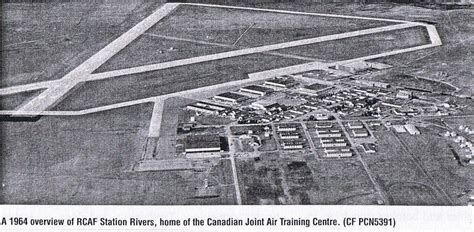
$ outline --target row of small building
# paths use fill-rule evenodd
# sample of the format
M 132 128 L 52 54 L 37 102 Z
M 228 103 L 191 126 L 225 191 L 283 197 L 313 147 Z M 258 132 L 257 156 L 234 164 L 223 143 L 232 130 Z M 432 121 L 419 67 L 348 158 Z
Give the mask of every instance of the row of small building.
M 315 124 L 316 131 L 315 129 L 316 136 L 319 140 L 320 146 L 324 148 L 325 156 L 329 158 L 351 157 L 353 154 L 349 145 L 341 129 L 337 126 L 330 122 L 322 122 L 320 123 Z
M 288 150 L 303 149 L 305 144 L 303 140 L 302 141 L 301 131 L 302 129 L 300 125 L 296 124 L 292 123 L 294 124 L 281 124 L 277 125 L 276 129 L 280 139 L 280 143 L 281 147 L 285 150 Z
M 235 92 L 228 92 L 217 95 L 213 97 L 214 100 L 227 102 L 236 104 L 243 101 L 247 99 L 247 97 L 241 94 L 247 94 L 257 97 L 262 97 L 271 93 L 274 92 L 274 88 L 281 89 L 286 89 L 291 87 L 295 85 L 294 80 L 289 77 L 285 77 L 271 79 L 264 82 L 263 85 L 251 85 L 240 88 L 238 92 L 242 93 L 240 94 Z

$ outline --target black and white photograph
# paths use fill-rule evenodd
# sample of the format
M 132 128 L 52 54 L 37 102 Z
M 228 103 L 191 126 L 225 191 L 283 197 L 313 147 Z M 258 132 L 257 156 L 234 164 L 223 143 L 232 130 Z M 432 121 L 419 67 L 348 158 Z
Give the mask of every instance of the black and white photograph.
M 114 0 L 3 0 L 1 6 L 0 147 L 0 203 L 4 205 L 141 206 L 245 206 L 253 205 L 372 206 L 429 206 L 466 207 L 474 203 L 474 32 L 474 0 Z

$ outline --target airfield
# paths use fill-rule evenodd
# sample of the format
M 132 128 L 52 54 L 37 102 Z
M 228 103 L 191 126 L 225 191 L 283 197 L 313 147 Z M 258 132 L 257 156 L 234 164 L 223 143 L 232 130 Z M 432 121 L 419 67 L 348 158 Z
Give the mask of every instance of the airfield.
M 424 144 L 440 139 L 425 131 L 417 138 L 381 129 L 369 129 L 371 137 L 381 149 L 375 157 L 357 149 L 359 141 L 350 137 L 346 124 L 352 120 L 361 121 L 367 126 L 374 118 L 345 118 L 335 114 L 336 122 L 349 140 L 354 156 L 346 159 L 326 159 L 319 148 L 310 122 L 294 119 L 288 121 L 299 123 L 306 144 L 300 152 L 282 152 L 281 139 L 275 139 L 275 147 L 253 153 L 253 148 L 245 149 L 234 132 L 237 123 L 211 117 L 200 129 L 226 135 L 231 142 L 225 154 L 195 159 L 184 156 L 174 149 L 183 136 L 176 133 L 177 125 L 189 119 L 183 110 L 186 105 L 253 84 L 258 84 L 276 77 L 314 71 L 335 72 L 334 67 L 373 60 L 382 60 L 431 50 L 444 45 L 435 25 L 423 22 L 376 17 L 316 13 L 234 6 L 174 3 L 165 3 L 79 63 L 62 76 L 55 75 L 40 81 L 24 80 L 16 84 L 13 78 L 0 89 L 2 124 L 5 132 L 2 149 L 8 153 L 3 162 L 3 200 L 10 203 L 95 204 L 353 204 L 464 205 L 473 180 L 468 167 L 458 167 L 449 154 L 447 143 Z M 472 113 L 442 117 L 434 116 L 429 119 L 466 120 L 452 123 L 456 129 L 458 125 L 471 125 Z M 427 158 L 435 145 L 440 146 L 435 155 Z M 400 120 L 391 118 L 381 122 L 392 122 Z M 421 143 L 426 150 L 417 152 Z M 32 138 L 22 139 L 27 132 Z M 199 15 L 190 22 L 190 15 Z M 276 128 L 278 124 L 271 122 L 271 127 Z M 453 86 L 453 92 L 461 89 Z M 302 78 L 309 83 L 315 81 Z

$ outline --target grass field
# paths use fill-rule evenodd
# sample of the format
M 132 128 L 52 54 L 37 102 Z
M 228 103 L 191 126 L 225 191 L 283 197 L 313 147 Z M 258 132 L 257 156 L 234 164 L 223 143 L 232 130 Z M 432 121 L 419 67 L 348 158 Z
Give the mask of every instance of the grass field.
M 233 49 L 223 47 L 199 44 L 191 42 L 180 41 L 156 37 L 144 34 L 138 38 L 96 70 L 94 71 L 95 73 L 139 66 L 187 58 L 206 55 L 228 51 Z
M 419 136 L 400 135 L 400 137 L 420 162 L 429 175 L 433 177 L 433 178 L 455 203 L 459 205 L 466 205 L 466 199 L 456 197 L 464 191 L 469 190 L 474 186 L 474 177 L 468 174 L 472 168 L 470 167 L 462 167 L 453 159 L 453 155 L 448 146 L 447 141 L 443 138 L 430 133 L 424 133 Z
M 261 155 L 261 162 L 257 163 L 253 161 L 241 160 L 237 162 L 239 174 L 239 182 L 241 190 L 243 204 L 248 204 L 252 205 L 257 204 L 282 204 L 286 202 L 282 184 L 282 173 L 279 169 L 280 162 L 276 154 Z
M 355 200 L 358 196 L 365 195 L 370 195 L 374 193 L 373 186 L 367 174 L 360 163 L 354 160 L 340 159 L 342 160 L 336 160 L 314 161 L 307 164 L 312 170 L 314 181 L 313 188 L 308 193 L 311 204 L 374 204 L 377 202 L 372 199 L 368 202 L 364 199 Z M 353 198 L 353 202 L 346 200 L 349 198 Z
M 2 77 L 0 81 L 0 86 L 10 86 L 60 78 L 95 53 L 122 33 L 140 21 L 162 4 L 158 1 L 140 0 L 114 2 L 108 1 L 87 1 L 62 3 L 55 1 L 36 4 L 20 3 L 2 3 Z
M 173 36 L 177 37 L 230 45 L 234 44 L 243 32 L 247 32 L 236 44 L 237 46 L 248 47 L 271 44 L 321 36 L 390 25 L 394 23 L 369 20 L 350 19 L 302 15 L 270 12 L 263 12 L 248 10 L 181 5 L 173 14 L 157 24 L 147 32 L 162 35 Z
M 246 74 L 288 65 L 298 64 L 304 62 L 300 60 L 269 55 L 256 54 L 207 62 L 155 71 L 112 78 L 103 80 L 86 82 L 55 108 L 58 110 L 73 110 L 84 109 L 132 100 L 155 96 L 222 83 L 248 78 Z
M 338 61 L 366 56 L 373 55 L 385 52 L 428 44 L 430 42 L 429 37 L 424 27 L 415 27 L 405 29 L 378 33 L 360 36 L 342 39 L 330 41 L 307 45 L 277 50 L 275 51 L 285 53 L 310 57 L 318 59 Z
M 18 94 L 0 96 L 0 109 L 5 110 L 13 110 L 18 107 L 25 102 L 31 99 L 40 94 L 43 90 L 34 90 L 36 91 L 32 91 L 17 93 Z
M 378 146 L 379 150 L 377 156 L 367 156 L 365 159 L 369 167 L 382 187 L 387 192 L 391 204 L 408 205 L 416 204 L 419 205 L 443 205 L 448 204 L 440 191 L 437 190 L 435 185 L 430 182 L 429 178 L 416 164 L 408 153 L 404 150 L 403 146 L 393 134 L 388 132 L 376 132 L 375 135 L 378 140 Z M 422 166 L 431 177 L 432 173 L 428 166 L 440 168 L 444 166 L 443 162 L 439 163 L 440 157 L 445 154 L 437 148 L 430 149 L 426 140 L 416 139 L 416 137 L 407 135 L 414 147 L 409 146 L 411 152 L 427 162 L 421 162 Z M 441 170 L 434 168 L 433 173 Z M 435 139 L 431 145 L 435 145 Z M 424 150 L 429 148 L 431 152 Z M 435 151 L 441 153 L 433 154 Z M 461 181 L 454 179 L 450 181 Z M 436 181 L 438 177 L 433 177 Z
M 233 182 L 232 181 L 229 161 L 211 162 L 207 171 L 199 173 L 191 171 L 179 171 L 144 173 L 133 173 L 128 171 L 141 153 L 148 130 L 148 126 L 152 108 L 152 104 L 144 104 L 83 116 L 70 118 L 56 117 L 44 117 L 36 123 L 6 122 L 0 123 L 2 130 L 2 177 L 1 202 L 13 204 L 167 204 L 235 204 L 233 189 L 225 186 Z M 216 198 L 195 200 L 196 189 L 204 184 L 204 178 L 208 178 L 210 183 L 218 186 L 221 195 Z

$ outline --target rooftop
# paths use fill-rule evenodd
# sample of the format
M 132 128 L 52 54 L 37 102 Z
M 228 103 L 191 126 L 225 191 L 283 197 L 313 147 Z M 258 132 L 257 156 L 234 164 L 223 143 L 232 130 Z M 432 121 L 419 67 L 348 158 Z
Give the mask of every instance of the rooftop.
M 193 135 L 187 136 L 185 140 L 186 148 L 187 149 L 208 148 L 213 148 L 220 147 L 221 145 L 220 136 L 217 134 L 208 134 L 204 135 Z
M 255 91 L 266 93 L 274 92 L 273 91 L 273 90 L 269 88 L 257 85 L 249 85 L 251 86 L 247 86 L 240 88 L 243 89 Z
M 236 100 L 238 100 L 246 97 L 244 96 L 243 95 L 231 92 L 226 92 L 221 94 L 215 95 L 221 97 L 228 98 Z

